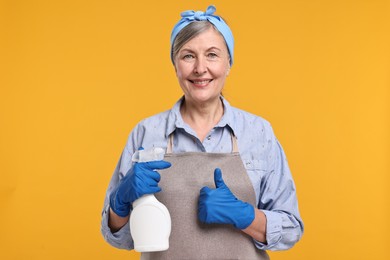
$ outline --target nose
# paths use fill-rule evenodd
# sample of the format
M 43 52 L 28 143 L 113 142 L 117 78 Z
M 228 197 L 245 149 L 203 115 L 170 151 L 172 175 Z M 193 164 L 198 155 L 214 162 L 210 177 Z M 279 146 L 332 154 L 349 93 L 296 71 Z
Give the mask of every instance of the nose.
M 204 58 L 200 57 L 198 58 L 197 58 L 195 63 L 194 66 L 194 73 L 198 75 L 199 75 L 203 74 L 207 72 L 207 62 Z

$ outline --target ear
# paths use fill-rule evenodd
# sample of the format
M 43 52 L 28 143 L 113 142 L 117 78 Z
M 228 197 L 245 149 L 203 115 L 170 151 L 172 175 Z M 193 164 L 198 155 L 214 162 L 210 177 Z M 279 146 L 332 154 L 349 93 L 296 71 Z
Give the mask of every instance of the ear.
M 173 64 L 173 65 L 175 72 L 176 77 L 177 75 L 177 69 L 176 64 Z
M 230 72 L 231 67 L 230 62 L 230 58 L 229 56 L 227 67 L 226 76 L 228 76 Z
M 176 61 L 176 57 L 174 57 L 172 62 L 173 64 L 174 69 L 175 71 L 176 76 L 177 74 L 177 70 Z

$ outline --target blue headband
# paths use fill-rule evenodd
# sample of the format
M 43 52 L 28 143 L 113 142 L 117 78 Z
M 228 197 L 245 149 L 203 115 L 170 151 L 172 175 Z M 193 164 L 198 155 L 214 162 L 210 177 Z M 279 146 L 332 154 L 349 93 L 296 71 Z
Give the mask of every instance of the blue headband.
M 221 33 L 224 38 L 227 45 L 230 56 L 230 67 L 233 63 L 233 59 L 234 39 L 232 33 L 229 27 L 221 17 L 216 15 L 213 15 L 216 10 L 215 6 L 210 5 L 205 12 L 199 11 L 186 11 L 181 13 L 181 19 L 175 26 L 172 31 L 171 38 L 171 59 L 174 64 L 173 57 L 173 53 L 172 51 L 173 43 L 178 33 L 186 26 L 191 23 L 195 21 L 208 21 L 214 25 L 217 30 Z

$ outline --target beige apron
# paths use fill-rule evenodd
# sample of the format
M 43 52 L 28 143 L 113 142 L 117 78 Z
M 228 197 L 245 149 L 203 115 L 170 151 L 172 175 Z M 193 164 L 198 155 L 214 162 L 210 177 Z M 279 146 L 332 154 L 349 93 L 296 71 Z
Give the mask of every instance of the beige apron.
M 214 153 L 192 152 L 172 154 L 173 142 L 173 133 L 168 142 L 166 155 L 164 160 L 171 162 L 172 166 L 165 170 L 160 170 L 161 178 L 159 185 L 163 191 L 155 194 L 156 198 L 166 206 L 170 212 L 172 223 L 172 229 L 170 237 L 169 247 L 168 251 L 141 253 L 141 259 L 167 259 L 171 260 L 178 259 L 269 259 L 266 252 L 256 248 L 251 237 L 231 225 L 219 224 L 202 224 L 197 217 L 198 201 L 200 189 L 205 186 L 215 189 L 214 178 L 214 169 L 218 167 L 222 170 L 222 176 L 226 184 L 236 197 L 255 206 L 256 202 L 255 193 L 238 152 L 237 139 L 232 136 L 233 153 Z

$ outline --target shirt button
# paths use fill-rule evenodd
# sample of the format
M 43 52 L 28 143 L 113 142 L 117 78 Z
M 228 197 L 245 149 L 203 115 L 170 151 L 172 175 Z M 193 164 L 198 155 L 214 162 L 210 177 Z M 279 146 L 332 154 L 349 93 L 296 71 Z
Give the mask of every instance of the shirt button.
M 211 140 L 211 135 L 210 135 L 206 138 L 209 140 Z

